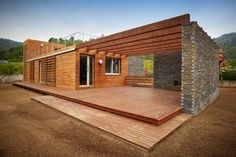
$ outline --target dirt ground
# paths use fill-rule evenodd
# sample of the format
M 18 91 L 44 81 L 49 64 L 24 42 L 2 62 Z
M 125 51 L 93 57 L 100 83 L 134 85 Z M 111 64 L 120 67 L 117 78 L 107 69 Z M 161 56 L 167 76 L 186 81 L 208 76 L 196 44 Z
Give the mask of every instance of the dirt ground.
M 158 144 L 153 151 L 147 152 L 99 130 L 85 124 L 75 119 L 65 115 L 53 109 L 32 100 L 30 98 L 39 94 L 7 84 L 0 84 L 0 156 L 9 157 L 20 157 L 41 156 L 45 157 L 49 156 L 68 157 L 72 156 L 101 157 L 105 156 L 124 157 L 129 156 L 133 157 L 146 156 L 182 156 L 201 156 L 205 157 L 210 156 L 236 156 L 236 88 L 224 88 L 220 89 L 220 97 L 199 115 L 194 117 L 165 139 Z

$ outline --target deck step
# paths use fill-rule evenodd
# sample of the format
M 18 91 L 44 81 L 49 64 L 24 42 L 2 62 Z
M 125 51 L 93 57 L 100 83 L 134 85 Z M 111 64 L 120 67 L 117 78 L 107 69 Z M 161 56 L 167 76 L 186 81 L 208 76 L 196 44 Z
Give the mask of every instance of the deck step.
M 132 97 L 134 103 L 130 102 L 130 105 L 128 104 L 122 103 L 124 101 L 119 101 L 118 105 L 113 103 L 117 103 L 112 100 L 112 99 L 107 102 L 108 100 L 103 101 L 103 99 L 98 99 L 98 97 L 106 97 L 104 96 L 110 97 L 106 94 L 110 94 L 112 96 L 111 92 L 109 91 L 102 95 L 100 90 L 104 91 L 109 89 L 92 89 L 76 91 L 72 90 L 58 89 L 58 88 L 39 85 L 26 83 L 15 83 L 15 85 L 33 90 L 42 93 L 51 95 L 65 100 L 84 105 L 105 111 L 113 113 L 141 121 L 158 125 L 162 124 L 179 114 L 182 113 L 182 107 L 179 105 L 160 105 L 157 109 L 154 104 L 148 108 L 151 108 L 148 110 L 144 111 L 146 104 L 142 103 L 150 103 L 146 101 L 147 98 L 141 103 L 135 100 L 137 97 Z M 147 89 L 143 88 L 142 90 L 149 90 L 146 92 L 151 92 L 149 91 L 153 89 Z M 143 109 L 138 109 L 140 108 L 135 106 L 139 103 L 139 105 Z M 122 90 L 118 91 L 120 92 L 114 91 L 119 95 Z M 122 92 L 121 98 L 125 96 Z M 131 90 L 132 93 L 137 90 Z M 133 89 L 134 87 L 128 87 Z M 168 90 L 163 92 L 169 92 Z M 124 105 L 127 107 L 124 109 Z M 142 89 L 137 89 L 138 91 Z M 139 110 L 138 112 L 134 110 Z M 129 102 L 130 100 L 125 101 Z
M 165 138 L 165 137 L 176 129 L 192 116 L 189 114 L 181 113 L 165 123 L 159 126 L 153 125 L 122 116 L 108 112 L 100 110 L 87 106 L 76 103 L 52 96 L 35 96 L 37 97 L 32 97 L 32 99 L 51 107 L 59 111 L 75 118 L 95 127 L 105 131 L 113 135 L 131 143 L 135 145 L 145 149 L 145 150 L 149 150 L 153 148 L 158 142 Z

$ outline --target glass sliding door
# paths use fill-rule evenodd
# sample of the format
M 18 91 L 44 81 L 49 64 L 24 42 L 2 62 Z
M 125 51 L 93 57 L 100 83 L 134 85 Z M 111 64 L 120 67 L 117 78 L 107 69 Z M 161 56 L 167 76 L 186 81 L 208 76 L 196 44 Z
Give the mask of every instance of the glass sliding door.
M 84 87 L 88 86 L 92 86 L 93 84 L 93 77 L 94 61 L 94 57 L 90 55 L 82 55 L 81 53 L 80 58 L 80 85 L 81 87 L 86 86 Z

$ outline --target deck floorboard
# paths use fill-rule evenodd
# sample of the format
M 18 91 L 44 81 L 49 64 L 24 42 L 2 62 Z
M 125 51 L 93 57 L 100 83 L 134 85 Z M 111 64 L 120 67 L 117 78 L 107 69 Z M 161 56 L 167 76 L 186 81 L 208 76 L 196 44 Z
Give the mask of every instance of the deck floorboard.
M 39 102 L 51 107 L 64 113 L 75 118 L 91 125 L 114 135 L 122 139 L 145 149 L 148 150 L 152 149 L 157 143 L 163 139 L 192 116 L 188 114 L 182 113 L 176 116 L 170 120 L 159 126 L 140 121 L 115 114 L 104 111 L 87 106 L 76 103 L 59 98 L 52 96 L 41 96 L 33 97 L 33 99 Z
M 95 88 L 90 88 L 79 90 L 71 90 L 53 87 L 46 86 L 38 84 L 27 83 L 23 82 L 19 82 L 14 84 L 19 86 L 47 94 L 61 98 L 78 103 L 99 109 L 135 119 L 159 125 L 163 123 L 177 115 L 182 112 L 181 101 L 181 93 L 177 91 L 171 91 L 159 89 L 140 87 L 129 87 L 125 86 L 121 87 Z

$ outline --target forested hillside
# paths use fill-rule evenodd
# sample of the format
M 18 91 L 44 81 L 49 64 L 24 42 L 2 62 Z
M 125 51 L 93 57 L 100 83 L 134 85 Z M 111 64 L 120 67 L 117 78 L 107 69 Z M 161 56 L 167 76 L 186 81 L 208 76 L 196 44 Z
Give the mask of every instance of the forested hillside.
M 223 54 L 226 60 L 227 59 L 236 59 L 236 33 L 234 32 L 235 33 L 231 33 L 225 34 L 215 39 L 216 43 L 222 48 L 223 48 Z
M 11 62 L 22 62 L 23 56 L 23 50 L 22 43 L 20 42 L 15 41 L 8 39 L 4 39 L 0 38 L 0 59 L 7 60 Z
M 22 44 L 22 42 L 15 41 L 13 40 L 0 38 L 0 51 L 3 50 L 8 50 L 15 47 L 23 45 Z

